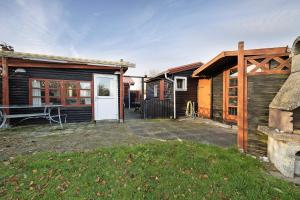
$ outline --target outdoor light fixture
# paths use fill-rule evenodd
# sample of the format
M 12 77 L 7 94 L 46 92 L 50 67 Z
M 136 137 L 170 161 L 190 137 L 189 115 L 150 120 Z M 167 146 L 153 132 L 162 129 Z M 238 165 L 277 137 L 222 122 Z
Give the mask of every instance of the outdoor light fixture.
M 26 73 L 26 70 L 22 68 L 17 68 L 15 71 L 15 73 Z
M 117 71 L 113 73 L 116 75 L 120 75 L 120 71 Z

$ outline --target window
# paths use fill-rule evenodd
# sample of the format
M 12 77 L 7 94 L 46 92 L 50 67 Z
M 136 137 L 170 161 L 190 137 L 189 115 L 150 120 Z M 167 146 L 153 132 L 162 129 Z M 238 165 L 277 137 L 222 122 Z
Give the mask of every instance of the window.
M 97 96 L 109 96 L 113 95 L 111 93 L 111 80 L 113 79 L 109 78 L 105 78 L 103 77 L 99 79 L 99 82 L 97 88 Z
M 238 86 L 237 72 L 237 68 L 233 68 L 229 70 L 229 83 L 228 90 L 229 88 L 228 95 L 228 115 L 232 115 L 236 116 L 237 114 L 237 106 Z
M 30 92 L 31 90 L 30 99 L 30 103 L 37 106 L 45 104 L 63 105 L 67 106 L 68 105 L 72 106 L 87 105 L 91 105 L 91 82 L 85 81 L 74 81 L 60 80 L 42 79 L 44 80 L 38 79 L 30 79 L 31 85 Z
M 154 85 L 153 94 L 154 92 L 153 96 L 156 97 L 158 96 L 158 85 Z
M 65 94 L 66 96 L 65 101 L 66 105 L 74 105 L 78 104 L 77 99 L 78 101 L 77 84 L 74 80 L 74 82 L 69 81 L 65 81 L 64 87 L 65 87 L 66 94 Z
M 226 105 L 224 109 L 225 109 L 225 118 L 228 120 L 233 120 L 233 121 L 237 120 L 237 116 L 238 98 L 238 80 L 237 78 L 238 74 L 237 67 L 234 67 L 224 72 L 225 74 L 224 79 L 225 77 L 225 90 L 224 94 Z
M 59 81 L 57 81 L 49 80 L 49 103 L 52 104 L 59 104 L 57 105 L 61 104 L 61 94 L 60 96 L 61 85 Z
M 80 104 L 83 105 L 87 105 L 91 104 L 91 83 L 89 82 L 80 82 Z
M 32 105 L 40 105 L 45 104 L 45 81 L 43 80 L 33 80 L 31 84 L 32 90 Z
M 187 78 L 185 77 L 175 77 L 175 90 L 178 91 L 187 91 Z

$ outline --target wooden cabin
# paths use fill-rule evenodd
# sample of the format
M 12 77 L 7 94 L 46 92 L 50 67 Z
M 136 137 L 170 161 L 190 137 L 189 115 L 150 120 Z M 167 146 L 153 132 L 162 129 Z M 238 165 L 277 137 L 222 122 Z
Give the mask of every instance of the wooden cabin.
M 122 61 L 118 62 L 65 57 L 7 51 L 2 50 L 0 53 L 1 58 L 0 63 L 2 70 L 0 100 L 2 105 L 27 105 L 38 106 L 46 104 L 57 104 L 62 105 L 62 113 L 67 115 L 67 122 L 76 122 L 100 120 L 123 120 L 123 97 L 123 86 L 123 75 L 129 67 L 134 67 L 134 64 Z M 10 112 L 21 112 L 16 110 L 10 110 Z M 30 112 L 30 110 L 23 112 Z
M 290 74 L 290 59 L 287 47 L 252 49 L 244 50 L 244 43 L 240 41 L 238 50 L 232 51 L 223 51 L 211 60 L 194 71 L 192 76 L 198 79 L 198 113 L 200 117 L 209 118 L 225 123 L 238 125 L 238 146 L 241 150 L 248 151 L 259 154 L 266 154 L 266 147 L 265 138 L 260 136 L 256 130 L 258 125 L 267 125 L 269 116 L 269 105 L 283 84 Z
M 200 62 L 190 64 L 171 68 L 167 70 L 156 75 L 156 76 L 152 77 L 145 81 L 146 83 L 146 100 L 154 99 L 158 99 L 161 101 L 170 100 L 173 107 L 173 114 L 174 118 L 185 116 L 186 106 L 188 101 L 197 102 L 197 80 L 191 77 L 194 70 L 200 67 L 204 63 Z M 173 94 L 175 90 L 175 95 Z M 175 101 L 175 106 L 173 105 Z

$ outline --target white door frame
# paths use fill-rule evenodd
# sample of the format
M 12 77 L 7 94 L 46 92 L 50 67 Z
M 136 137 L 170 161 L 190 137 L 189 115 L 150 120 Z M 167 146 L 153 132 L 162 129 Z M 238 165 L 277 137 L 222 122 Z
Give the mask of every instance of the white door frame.
M 106 120 L 107 119 L 102 119 L 97 119 L 97 105 L 98 107 L 96 100 L 97 102 L 97 98 L 99 98 L 97 95 L 97 83 L 96 78 L 112 78 L 114 81 L 114 93 L 113 97 L 115 98 L 116 102 L 114 106 L 117 111 L 117 117 L 116 119 L 112 119 L 113 120 L 119 120 L 119 112 L 120 114 L 119 107 L 119 88 L 118 77 L 117 75 L 109 74 L 99 74 L 94 73 L 93 76 L 94 86 L 93 90 L 94 88 L 94 119 L 95 121 L 104 120 Z M 112 98 L 111 96 L 105 97 L 106 96 L 101 96 L 102 99 L 108 99 Z M 112 120 L 111 119 L 108 119 L 107 120 L 110 120 Z

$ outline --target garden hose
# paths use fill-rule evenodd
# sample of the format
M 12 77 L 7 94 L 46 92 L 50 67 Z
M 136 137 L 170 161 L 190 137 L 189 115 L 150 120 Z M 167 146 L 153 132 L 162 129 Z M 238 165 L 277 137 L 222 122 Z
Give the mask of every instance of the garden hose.
M 187 117 L 193 117 L 194 119 L 195 115 L 195 111 L 194 102 L 190 101 L 188 101 L 187 104 L 186 109 L 186 113 L 185 113 Z

